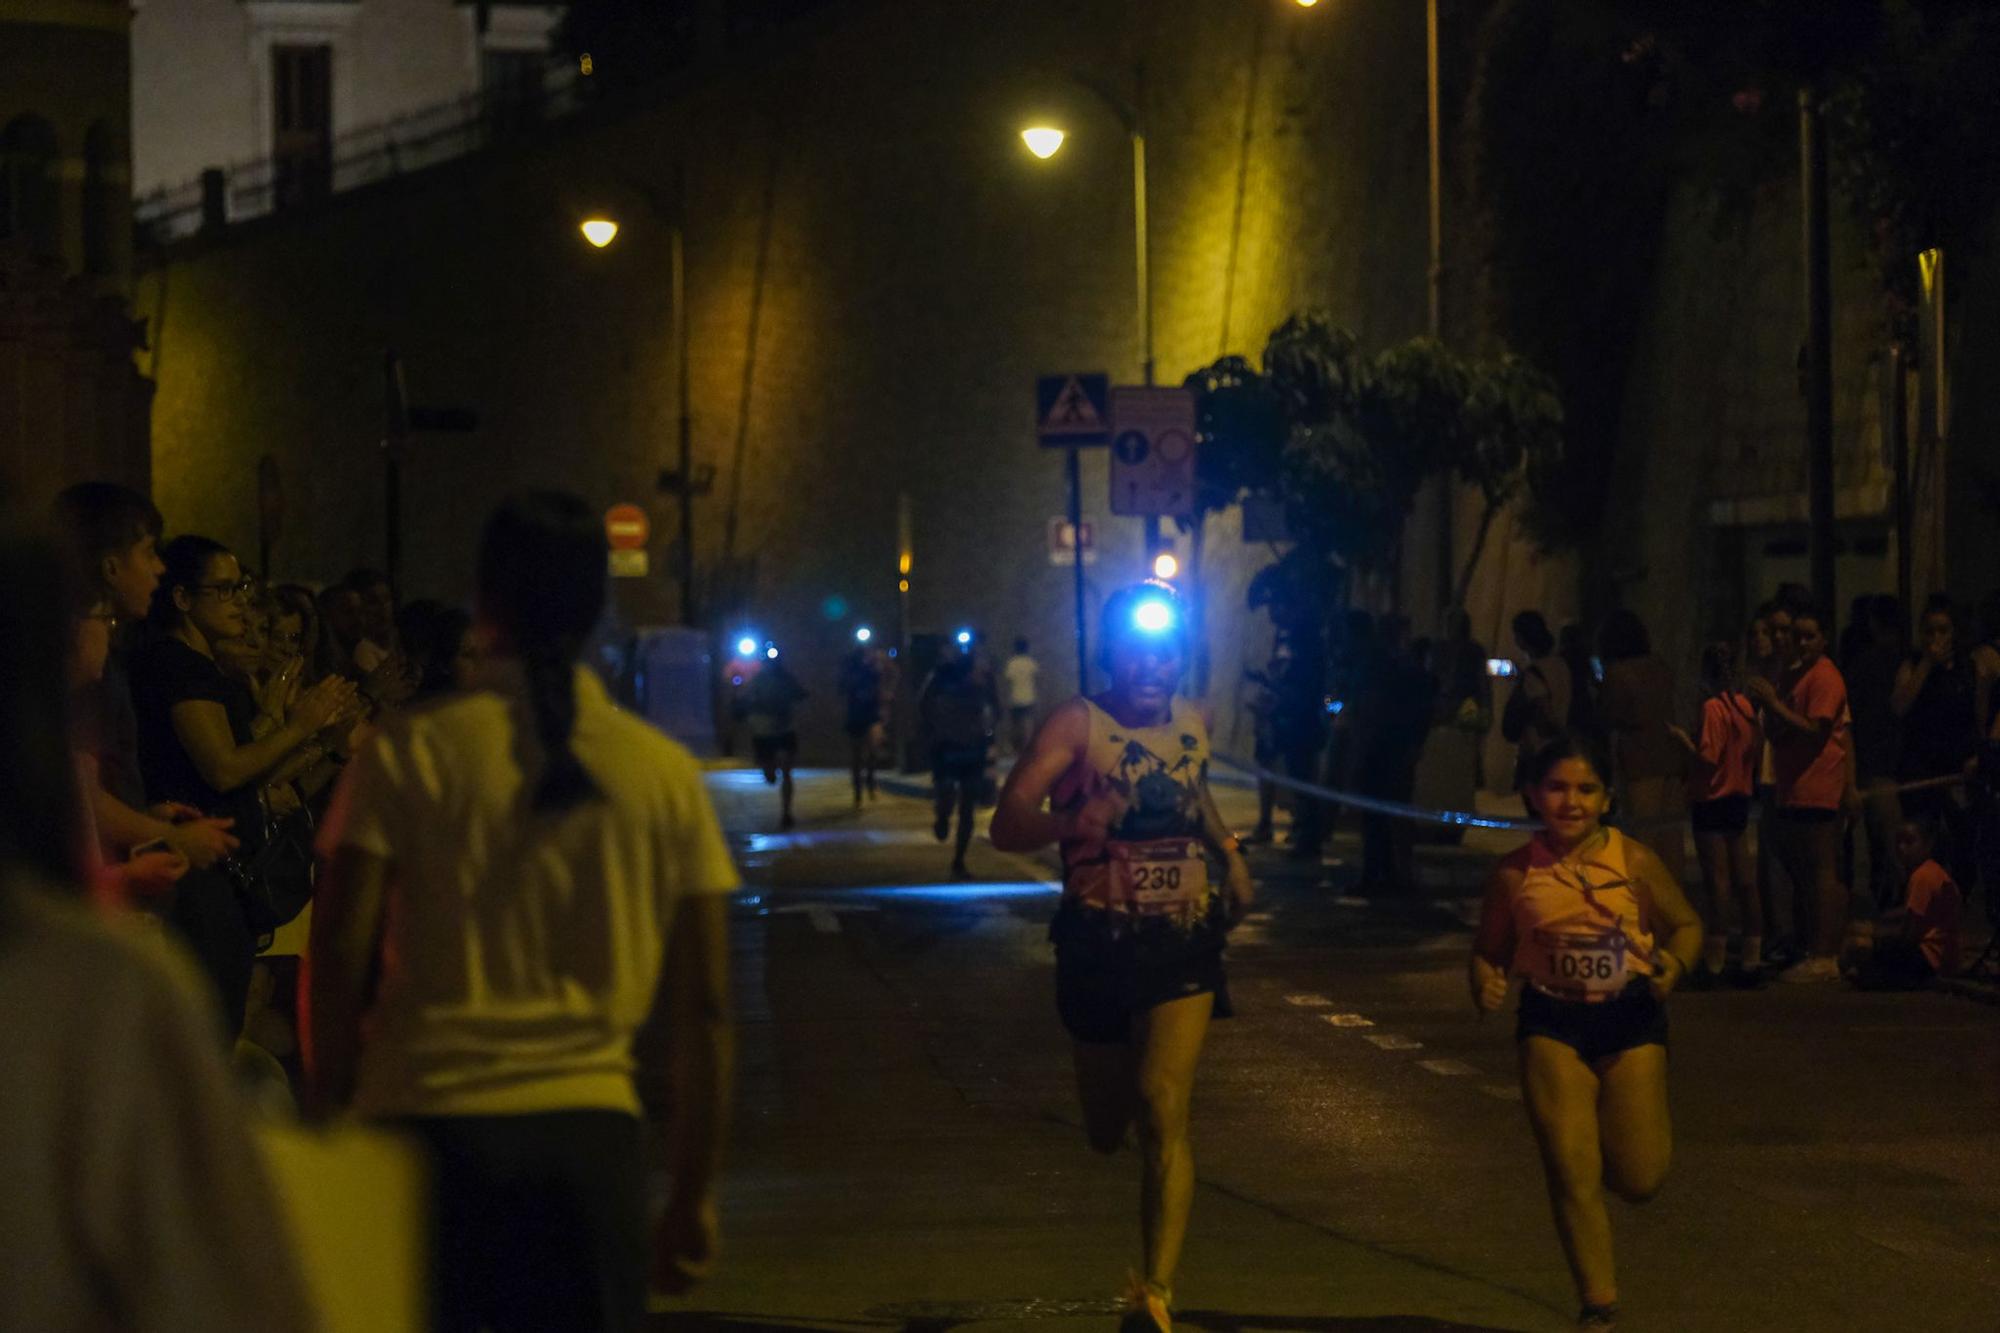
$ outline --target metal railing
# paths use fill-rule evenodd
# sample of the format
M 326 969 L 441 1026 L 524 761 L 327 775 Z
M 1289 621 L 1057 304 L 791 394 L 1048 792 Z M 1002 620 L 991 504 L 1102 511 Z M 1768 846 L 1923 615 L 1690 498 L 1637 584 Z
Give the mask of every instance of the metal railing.
M 152 191 L 135 199 L 135 223 L 142 245 L 162 245 L 190 237 L 206 228 L 241 223 L 442 164 L 531 132 L 538 126 L 572 115 L 586 103 L 586 82 L 569 62 L 553 62 L 544 71 L 538 94 L 515 87 L 489 89 L 338 135 L 323 158 L 305 154 L 267 157 L 212 170 L 189 182 Z

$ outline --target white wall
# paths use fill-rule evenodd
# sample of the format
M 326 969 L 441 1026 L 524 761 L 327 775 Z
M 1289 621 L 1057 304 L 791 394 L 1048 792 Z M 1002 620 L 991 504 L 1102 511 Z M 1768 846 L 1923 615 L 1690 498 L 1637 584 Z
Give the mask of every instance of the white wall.
M 206 168 L 261 158 L 270 152 L 271 103 L 269 49 L 274 42 L 328 43 L 333 46 L 333 106 L 335 135 L 383 122 L 478 90 L 482 40 L 476 32 L 474 8 L 439 0 L 136 0 L 132 40 L 134 189 L 137 194 L 188 182 Z M 483 45 L 489 49 L 543 49 L 561 10 L 549 7 L 496 5 Z

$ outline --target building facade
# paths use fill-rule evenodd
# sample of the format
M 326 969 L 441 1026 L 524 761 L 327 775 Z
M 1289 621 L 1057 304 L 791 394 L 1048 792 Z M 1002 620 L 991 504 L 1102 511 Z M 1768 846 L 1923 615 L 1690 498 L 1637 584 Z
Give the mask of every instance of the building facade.
M 129 6 L 122 0 L 0 0 L 0 498 L 34 507 L 70 481 L 91 475 L 144 487 L 148 477 L 151 386 L 135 369 L 134 354 L 143 338 L 126 305 L 132 262 L 129 139 Z
M 185 186 L 206 170 L 270 161 L 276 168 L 275 190 L 288 200 L 328 190 L 334 163 L 352 137 L 467 98 L 538 97 L 561 4 L 458 0 L 137 0 L 132 28 L 133 175 L 140 197 Z

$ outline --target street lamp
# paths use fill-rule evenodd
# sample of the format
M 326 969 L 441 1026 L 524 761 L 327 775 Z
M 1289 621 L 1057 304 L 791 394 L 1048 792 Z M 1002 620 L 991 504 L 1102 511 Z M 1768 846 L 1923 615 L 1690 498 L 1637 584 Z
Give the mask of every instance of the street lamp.
M 1152 563 L 1153 576 L 1162 581 L 1171 582 L 1178 575 L 1180 568 L 1178 558 L 1171 551 L 1162 551 L 1154 559 Z
M 1153 319 L 1150 282 L 1145 136 L 1137 110 L 1110 87 L 1090 74 L 1075 72 L 1070 78 L 1102 100 L 1126 129 L 1132 148 L 1135 213 L 1135 255 L 1136 287 L 1142 362 L 1142 382 L 1148 386 L 1154 383 Z M 1054 156 L 1065 142 L 1065 131 L 1043 123 L 1023 128 L 1020 136 L 1032 155 L 1044 161 Z M 1137 74 L 1143 100 L 1143 69 Z
M 692 457 L 690 402 L 690 325 L 685 272 L 685 242 L 686 190 L 685 167 L 676 169 L 675 197 L 670 205 L 662 201 L 649 185 L 618 172 L 613 174 L 625 193 L 637 197 L 667 230 L 670 249 L 670 302 L 673 312 L 678 408 L 677 431 L 677 467 L 660 475 L 660 488 L 679 496 L 680 540 L 678 576 L 682 624 L 692 627 L 697 624 L 694 584 L 694 497 L 707 483 L 696 479 Z M 620 233 L 620 223 L 602 212 L 587 215 L 577 223 L 583 239 L 595 249 L 606 249 Z
M 1031 153 L 1039 159 L 1045 160 L 1051 157 L 1061 148 L 1066 136 L 1062 129 L 1046 126 L 1035 126 L 1022 130 L 1021 137 Z

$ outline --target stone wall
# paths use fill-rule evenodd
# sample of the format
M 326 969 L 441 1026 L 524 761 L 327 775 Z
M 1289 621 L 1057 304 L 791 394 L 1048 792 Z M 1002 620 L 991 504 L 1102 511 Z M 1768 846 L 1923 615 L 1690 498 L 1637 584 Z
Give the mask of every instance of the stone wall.
M 1269 329 L 1294 309 L 1323 306 L 1377 347 L 1421 331 L 1425 296 L 1423 7 L 1400 0 L 1351 0 L 1310 9 L 1233 0 L 1025 0 L 1000 7 L 853 1 L 756 50 L 738 50 L 643 109 L 586 117 L 507 157 L 478 158 L 185 246 L 143 279 L 138 305 L 153 322 L 157 495 L 171 522 L 254 550 L 257 458 L 274 455 L 293 501 L 274 573 L 316 581 L 381 557 L 381 352 L 401 350 L 415 401 L 477 409 L 476 435 L 425 438 L 405 476 L 409 592 L 463 596 L 479 519 L 506 489 L 536 481 L 652 510 L 654 578 L 619 587 L 628 621 L 671 621 L 675 507 L 653 484 L 672 457 L 676 404 L 666 239 L 676 167 L 686 163 L 694 452 L 717 476 L 696 512 L 704 611 L 719 632 L 751 627 L 785 645 L 809 689 L 809 758 L 831 758 L 833 665 L 855 623 L 895 624 L 898 495 L 914 513 L 913 633 L 976 625 L 1001 643 L 1023 633 L 1035 642 L 1052 696 L 1074 688 L 1069 572 L 1048 562 L 1044 529 L 1064 508 L 1061 460 L 1032 444 L 1030 387 L 1037 373 L 1086 368 L 1137 378 L 1129 148 L 1114 114 L 1065 76 L 1084 67 L 1131 95 L 1142 62 L 1151 169 L 1158 378 L 1169 384 L 1226 350 L 1256 355 Z M 1804 415 L 1795 366 L 1802 322 L 1794 185 L 1781 180 L 1733 214 L 1676 190 L 1625 393 L 1602 561 L 1688 681 L 1697 646 L 1790 572 L 1783 544 L 1800 534 Z M 1836 429 L 1852 536 L 1880 538 L 1881 443 L 1871 296 L 1855 237 L 1837 226 Z M 1269 626 L 1241 610 L 1246 583 L 1271 552 L 1239 541 L 1237 515 L 1222 514 L 1208 534 L 1215 727 L 1226 749 L 1249 748 L 1236 697 L 1241 668 L 1266 660 Z M 1556 624 L 1577 614 L 1578 558 L 1540 556 L 1504 518 L 1472 586 L 1474 633 L 1501 652 L 1513 611 L 1539 605 Z M 1084 505 L 1104 536 L 1089 599 L 1142 574 L 1138 522 L 1105 514 L 1104 465 L 1088 459 Z M 1071 137 L 1050 162 L 1028 158 L 1015 132 L 1032 117 L 1058 119 Z M 574 223 L 591 209 L 615 212 L 625 229 L 607 251 L 582 246 Z M 1842 563 L 1842 598 L 1892 582 L 1879 556 Z M 1418 522 L 1405 581 L 1421 611 L 1431 539 Z M 1991 404 L 1961 375 L 1958 423 L 1984 426 Z M 1446 245 L 1461 244 L 1463 204 L 1453 203 Z

